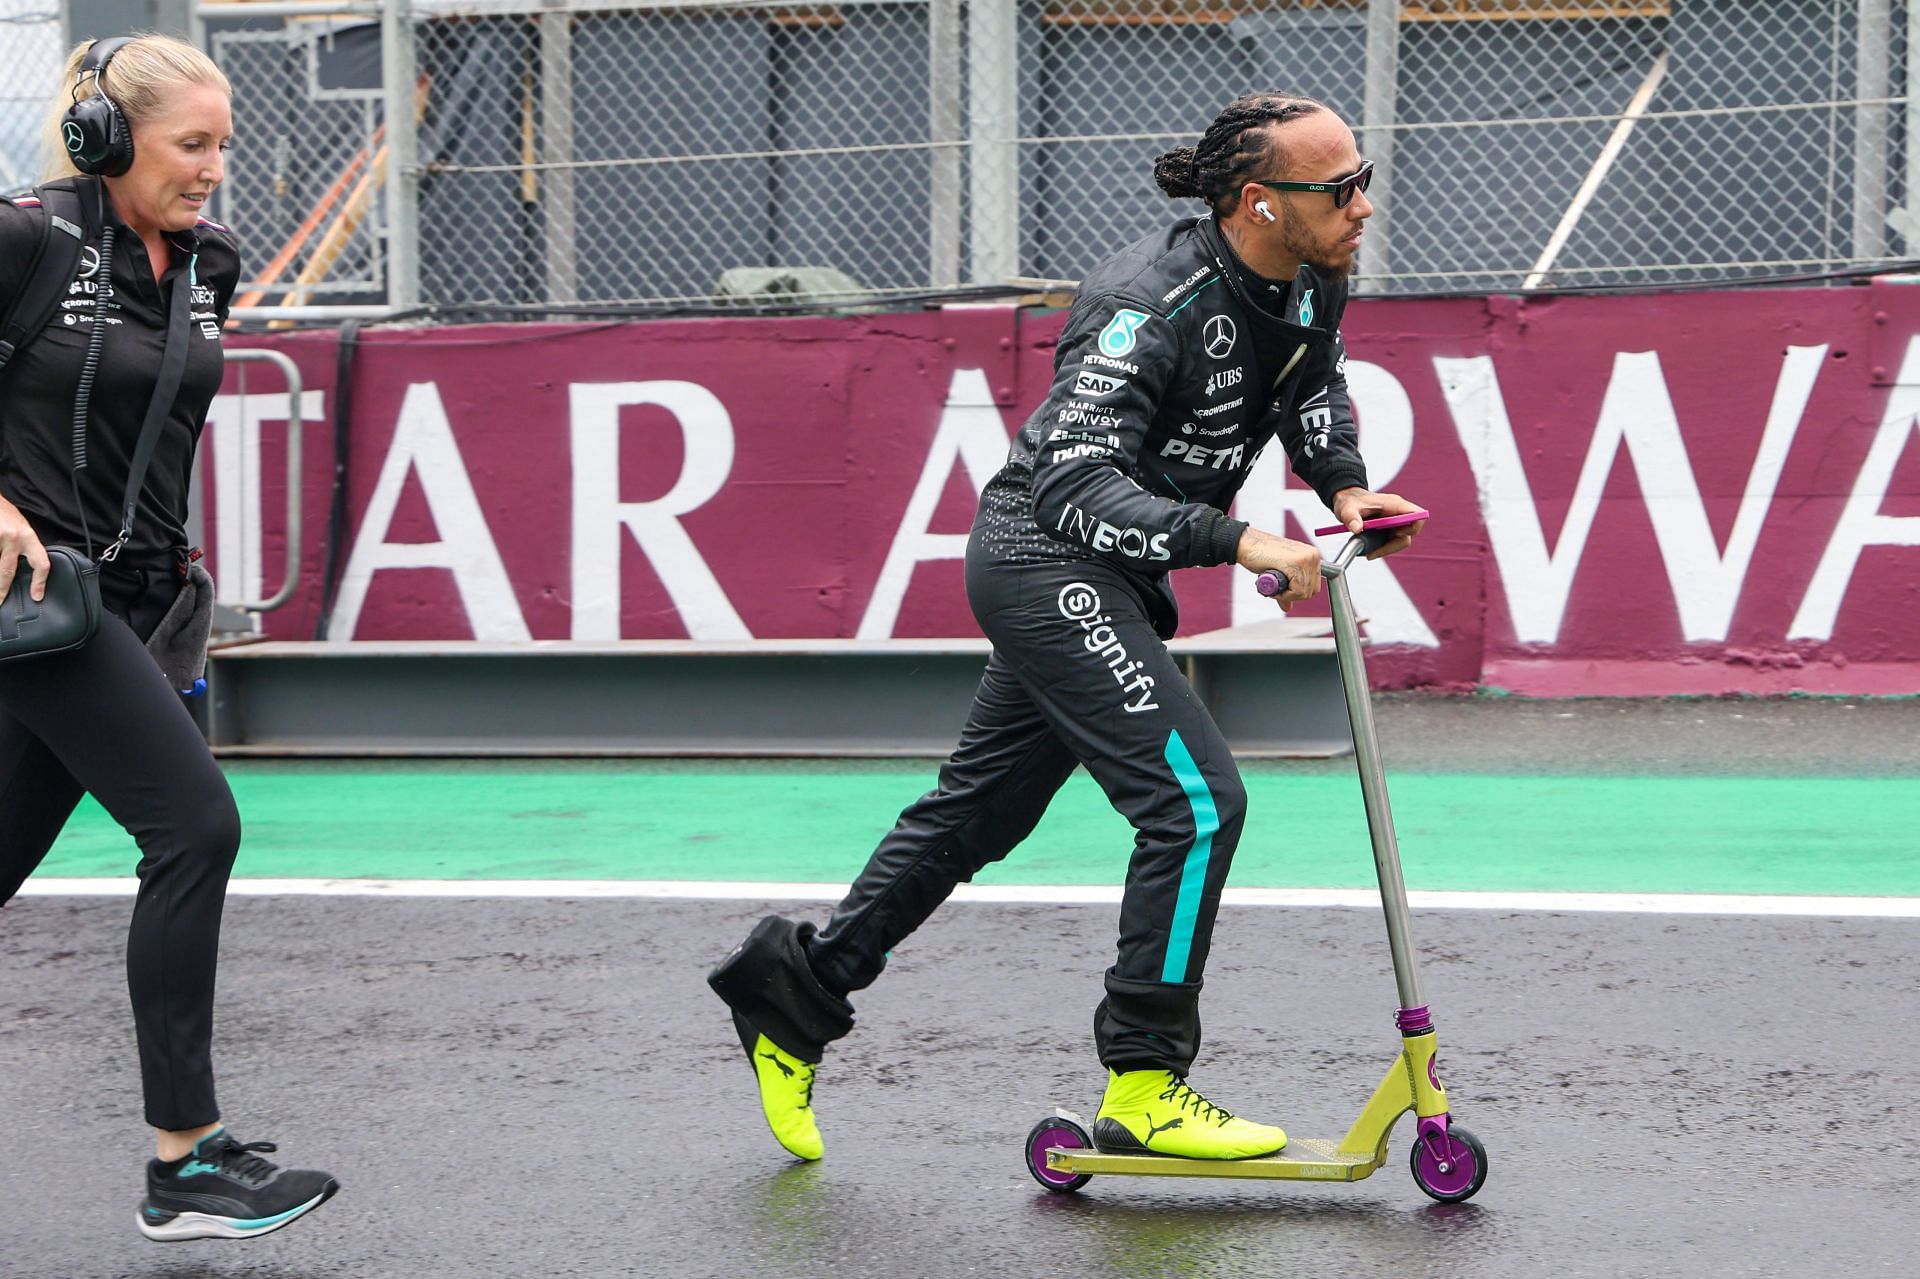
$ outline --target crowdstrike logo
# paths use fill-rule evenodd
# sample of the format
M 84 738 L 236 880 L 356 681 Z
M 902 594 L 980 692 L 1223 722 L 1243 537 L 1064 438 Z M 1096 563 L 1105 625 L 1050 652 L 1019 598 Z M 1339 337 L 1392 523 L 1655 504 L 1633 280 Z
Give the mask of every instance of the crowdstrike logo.
M 1079 626 L 1083 632 L 1082 646 L 1095 657 L 1104 659 L 1123 695 L 1123 709 L 1130 714 L 1158 709 L 1158 703 L 1151 699 L 1156 680 L 1151 675 L 1141 674 L 1143 663 L 1129 660 L 1126 649 L 1111 624 L 1112 618 L 1102 612 L 1102 602 L 1096 589 L 1083 582 L 1072 582 L 1063 587 L 1057 596 L 1057 607 L 1063 617 Z

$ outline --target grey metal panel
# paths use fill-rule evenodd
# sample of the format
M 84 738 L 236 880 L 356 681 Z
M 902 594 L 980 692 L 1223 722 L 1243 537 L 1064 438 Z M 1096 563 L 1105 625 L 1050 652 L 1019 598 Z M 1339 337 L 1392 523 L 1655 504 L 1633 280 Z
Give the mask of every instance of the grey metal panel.
M 1756 246 L 1766 245 L 1769 257 L 1819 258 L 1849 243 L 1852 189 L 1843 157 L 1837 186 L 1827 185 L 1825 156 L 1831 119 L 1826 111 L 1749 118 L 1703 117 L 1642 123 L 1561 258 L 1565 266 L 1618 258 L 1618 244 L 1638 241 L 1707 262 L 1750 255 Z M 1816 101 L 1853 94 L 1854 6 L 1809 5 L 1803 0 L 1759 0 L 1736 4 L 1679 1 L 1667 30 L 1671 49 L 1669 73 L 1650 109 L 1662 111 Z M 1816 57 L 1759 59 L 1756 50 L 1780 47 L 1785 32 L 1798 32 Z M 1852 112 L 1842 111 L 1833 141 L 1844 158 L 1852 146 Z M 1727 192 L 1766 192 L 1763 200 L 1727 199 Z
M 767 76 L 741 75 L 745 68 L 769 66 L 771 29 L 765 14 L 659 15 L 646 21 L 590 16 L 579 19 L 573 39 L 575 159 L 581 162 L 642 157 L 688 150 L 709 154 L 769 149 Z M 576 181 L 580 297 L 603 300 L 659 295 L 708 297 L 725 268 L 773 264 L 771 164 L 765 160 L 710 162 L 581 169 Z M 706 204 L 728 211 L 723 217 L 692 222 L 669 213 L 682 207 L 689 188 L 707 193 Z M 658 77 L 658 93 L 633 92 L 636 66 Z M 731 69 L 725 78 L 708 73 L 718 60 Z M 743 84 L 756 85 L 755 96 L 742 98 Z
M 1153 159 L 1178 145 L 1190 145 L 1230 100 L 1251 90 L 1297 91 L 1326 102 L 1350 121 L 1359 119 L 1364 81 L 1365 17 L 1360 13 L 1288 10 L 1178 28 L 1121 26 L 1040 26 L 1039 61 L 1029 85 L 1036 105 L 1029 131 L 1049 137 L 1119 132 L 1191 132 L 1181 139 L 1027 147 L 1023 153 L 1024 258 L 1043 276 L 1074 279 L 1148 229 L 1204 211 L 1199 201 L 1170 201 L 1152 181 Z M 1101 217 L 1057 217 L 1056 209 L 1092 201 L 1101 204 Z
M 777 29 L 772 42 L 774 145 L 784 150 L 839 146 L 856 137 L 862 146 L 926 142 L 930 130 L 926 80 L 920 72 L 927 59 L 928 25 L 925 5 L 851 8 L 839 27 Z M 923 283 L 927 255 L 929 160 L 924 150 L 859 155 L 785 157 L 773 162 L 775 228 L 772 266 L 834 266 L 868 287 L 912 287 Z M 915 68 L 915 73 L 901 77 L 873 75 L 874 68 Z M 918 192 L 920 200 L 902 200 L 902 193 Z
M 1591 166 L 1566 164 L 1567 153 L 1597 158 L 1614 126 L 1609 121 L 1552 126 L 1528 125 L 1401 131 L 1395 141 L 1393 270 L 1405 272 L 1450 272 L 1483 269 L 1491 263 L 1536 261 Z M 1608 65 L 1563 57 L 1567 34 L 1557 41 L 1515 39 L 1531 22 L 1411 23 L 1401 28 L 1399 121 L 1402 125 L 1443 120 L 1579 116 L 1623 111 L 1660 52 L 1663 23 L 1614 21 L 1554 24 L 1566 33 L 1590 28 L 1598 45 L 1627 29 L 1640 36 L 1635 55 Z M 1613 203 L 1596 203 L 1588 212 L 1589 224 L 1602 224 L 1618 212 Z M 1489 79 L 1487 67 L 1500 66 L 1501 76 Z M 1576 264 L 1570 254 L 1562 254 L 1562 265 Z M 1517 288 L 1524 271 L 1507 282 Z M 1513 174 L 1528 175 L 1516 185 Z
M 213 653 L 209 739 L 224 754 L 583 755 L 944 755 L 952 749 L 986 659 L 984 641 L 928 645 L 794 645 L 761 651 L 634 645 L 490 646 L 262 644 Z M 1347 748 L 1344 713 L 1331 647 L 1322 641 L 1259 651 L 1211 651 L 1192 654 L 1196 680 L 1235 748 L 1252 754 L 1331 754 Z
M 532 239 L 537 213 L 522 199 L 520 174 L 508 171 L 464 174 L 442 179 L 426 172 L 420 183 L 420 271 L 424 301 L 477 298 L 499 301 L 537 301 L 544 295 L 545 273 Z M 457 51 L 438 43 L 426 119 L 419 135 L 419 156 L 423 167 L 437 162 L 467 165 L 512 165 L 522 161 L 521 125 L 524 99 L 526 25 L 523 19 L 469 19 L 438 34 L 441 42 L 457 35 Z

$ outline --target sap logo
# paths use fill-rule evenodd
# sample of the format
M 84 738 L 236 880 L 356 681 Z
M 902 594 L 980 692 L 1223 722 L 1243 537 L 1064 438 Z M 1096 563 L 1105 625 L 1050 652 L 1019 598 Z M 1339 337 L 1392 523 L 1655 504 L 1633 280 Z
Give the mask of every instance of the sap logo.
M 1245 452 L 1245 444 L 1237 444 L 1230 447 L 1212 448 L 1200 446 L 1181 439 L 1171 439 L 1166 442 L 1161 451 L 1161 456 L 1179 460 L 1190 465 L 1220 469 L 1234 470 L 1239 468 Z
M 1218 392 L 1239 384 L 1243 381 L 1244 371 L 1241 367 L 1237 366 L 1218 370 L 1210 375 L 1205 385 L 1205 394 L 1210 397 Z
M 1055 528 L 1097 551 L 1113 552 L 1131 559 L 1159 562 L 1171 559 L 1167 545 L 1169 534 L 1163 533 L 1150 535 L 1137 528 L 1115 526 L 1066 503 Z
M 1083 371 L 1077 375 L 1073 395 L 1091 398 L 1104 398 L 1126 388 L 1128 384 L 1125 379 Z

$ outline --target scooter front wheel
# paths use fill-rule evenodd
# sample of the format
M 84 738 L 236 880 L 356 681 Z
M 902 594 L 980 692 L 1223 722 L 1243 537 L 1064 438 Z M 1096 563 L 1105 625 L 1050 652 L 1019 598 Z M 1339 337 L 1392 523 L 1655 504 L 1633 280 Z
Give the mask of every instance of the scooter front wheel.
M 1031 1175 L 1050 1193 L 1065 1194 L 1076 1192 L 1091 1180 L 1091 1174 L 1062 1172 L 1048 1168 L 1046 1152 L 1052 1148 L 1087 1149 L 1093 1146 L 1089 1133 L 1080 1123 L 1060 1115 L 1054 1115 L 1040 1121 L 1029 1132 L 1025 1145 L 1026 1165 Z
M 1485 1146 L 1469 1130 L 1451 1123 L 1444 1137 L 1437 1144 L 1418 1136 L 1414 1140 L 1409 1162 L 1413 1179 L 1422 1191 L 1436 1201 L 1449 1203 L 1460 1202 L 1470 1198 L 1480 1189 L 1486 1178 L 1488 1162 Z

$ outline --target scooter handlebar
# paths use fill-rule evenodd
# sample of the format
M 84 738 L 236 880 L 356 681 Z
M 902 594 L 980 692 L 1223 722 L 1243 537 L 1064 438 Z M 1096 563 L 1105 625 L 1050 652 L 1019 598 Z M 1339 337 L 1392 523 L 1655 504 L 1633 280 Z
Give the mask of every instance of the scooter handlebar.
M 1363 522 L 1362 531 L 1354 536 L 1358 543 L 1357 556 L 1371 555 L 1396 537 L 1396 530 L 1429 518 L 1430 512 L 1423 510 L 1378 518 Z M 1256 589 L 1262 596 L 1273 597 L 1283 593 L 1288 586 L 1284 575 L 1274 570 L 1265 570 L 1256 578 Z M 1313 530 L 1316 536 L 1329 536 L 1346 531 L 1346 526 L 1337 524 Z M 1346 556 L 1349 561 L 1355 556 Z

